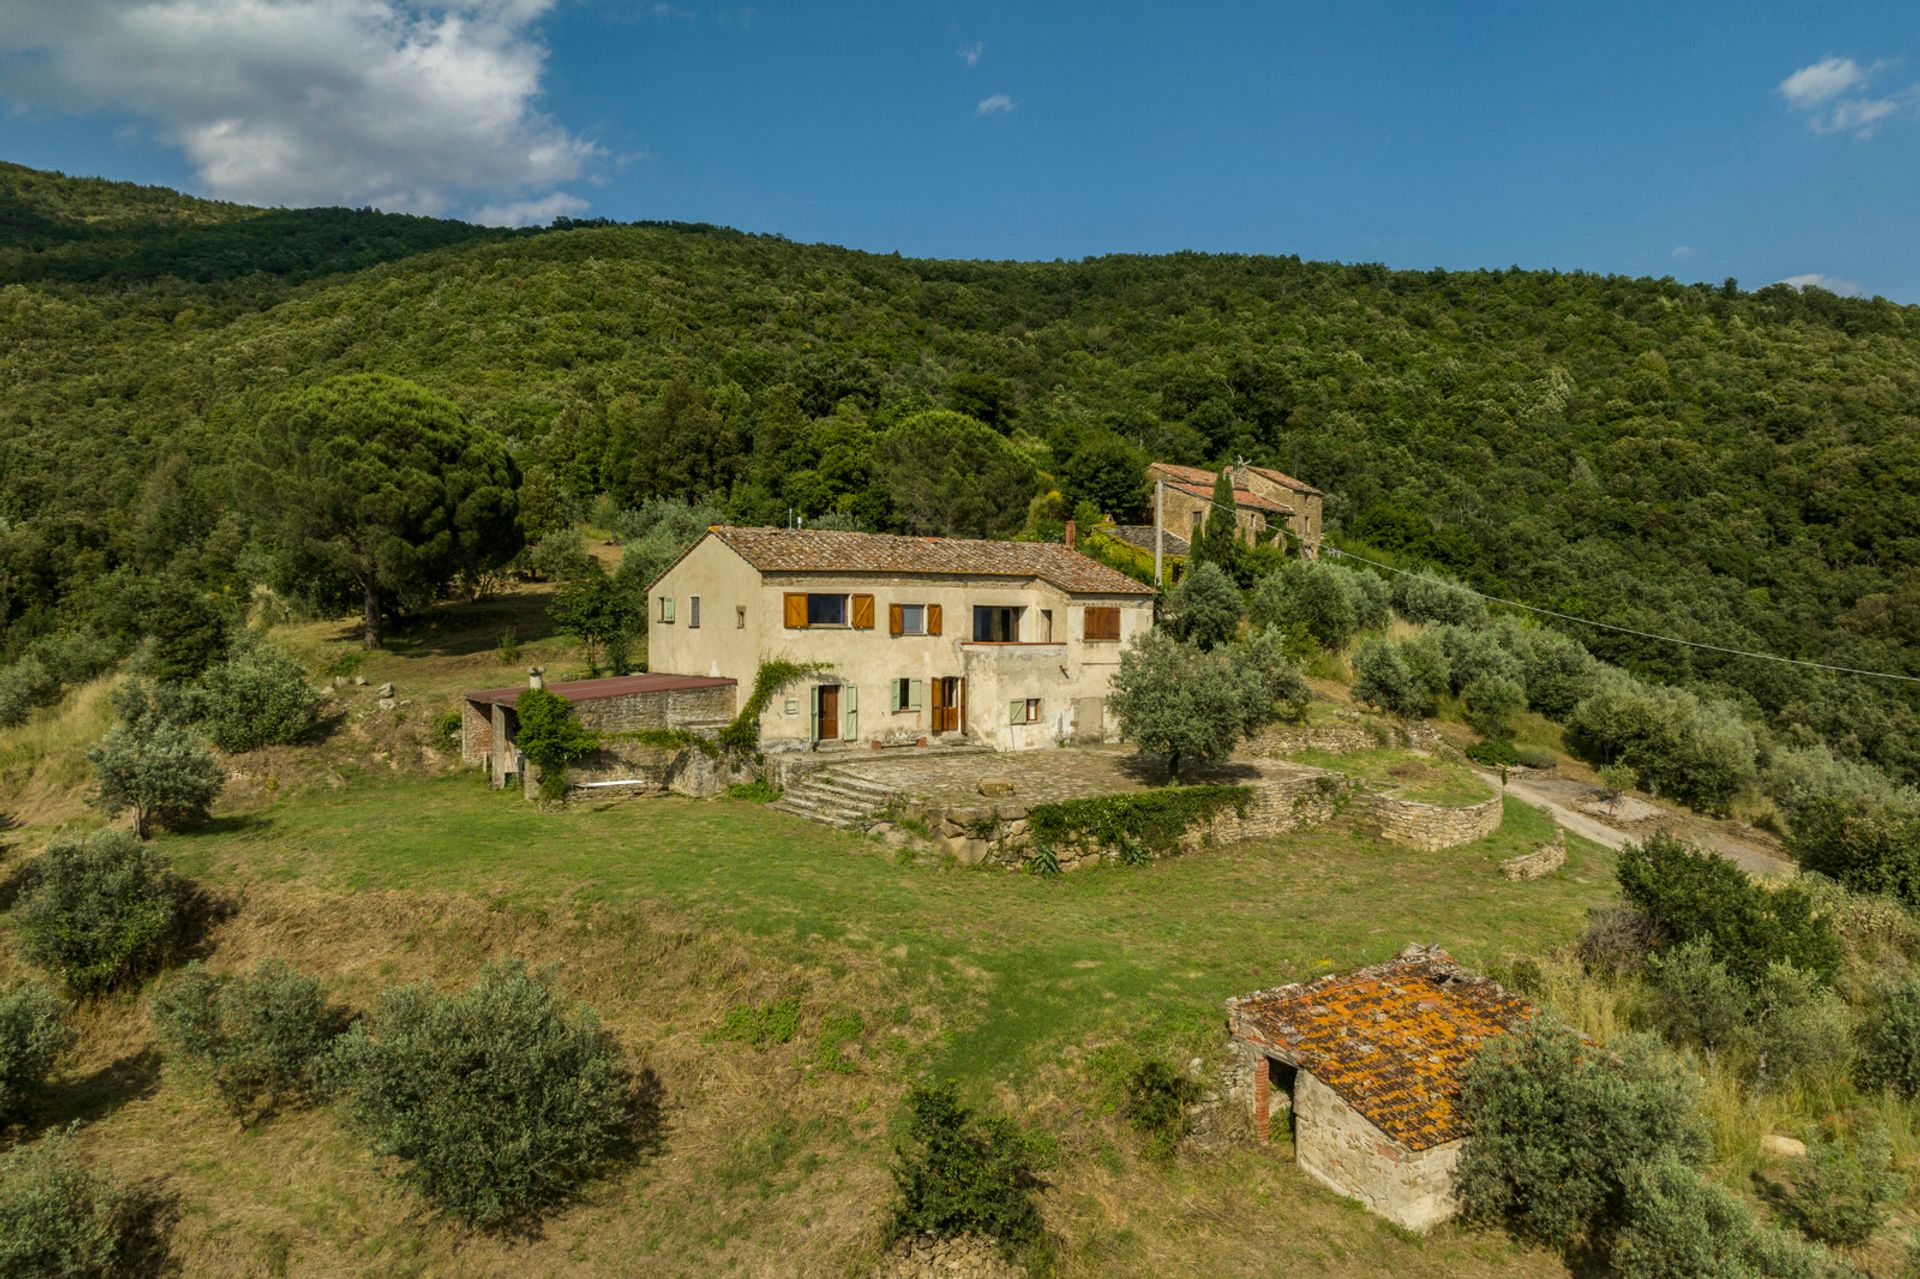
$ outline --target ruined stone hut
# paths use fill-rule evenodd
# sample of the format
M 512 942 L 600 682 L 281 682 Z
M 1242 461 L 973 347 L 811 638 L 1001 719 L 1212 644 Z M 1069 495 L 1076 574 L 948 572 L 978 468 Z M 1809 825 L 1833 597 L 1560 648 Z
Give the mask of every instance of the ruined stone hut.
M 526 778 L 527 765 L 513 746 L 518 724 L 514 703 L 529 688 L 544 688 L 572 702 L 580 724 L 596 732 L 613 733 L 663 728 L 716 729 L 734 717 L 737 685 L 733 678 L 649 673 L 547 684 L 536 668 L 525 685 L 467 691 L 463 696 L 462 727 L 462 759 L 469 766 L 485 765 L 495 789 Z
M 1387 963 L 1227 1000 L 1228 1032 L 1252 1069 L 1252 1099 L 1256 1136 L 1267 1142 L 1274 1099 L 1291 1106 L 1297 1163 L 1310 1177 L 1406 1228 L 1423 1231 L 1454 1215 L 1454 1171 L 1470 1134 L 1459 1107 L 1462 1075 L 1486 1043 L 1538 1011 L 1491 980 L 1469 973 L 1438 947 L 1415 945 Z

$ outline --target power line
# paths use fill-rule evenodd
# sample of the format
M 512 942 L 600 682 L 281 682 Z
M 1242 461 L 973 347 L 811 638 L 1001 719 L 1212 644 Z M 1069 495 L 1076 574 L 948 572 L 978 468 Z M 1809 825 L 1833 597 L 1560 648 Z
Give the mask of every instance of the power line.
M 1697 649 L 1837 673 L 1851 674 L 1903 682 L 1920 682 L 1920 677 L 1823 663 L 1719 645 L 1654 633 L 1568 614 L 1485 593 L 1456 582 L 1448 582 L 1449 587 L 1490 602 L 1578 624 Z M 1332 546 L 1325 546 L 1324 553 L 1362 562 L 1384 571 L 1409 576 L 1419 576 L 1417 572 L 1390 565 Z M 1304 544 L 1304 539 L 1281 523 L 1279 530 L 1284 536 Z M 1213 509 L 1232 509 L 1218 502 L 1210 496 L 1206 503 Z

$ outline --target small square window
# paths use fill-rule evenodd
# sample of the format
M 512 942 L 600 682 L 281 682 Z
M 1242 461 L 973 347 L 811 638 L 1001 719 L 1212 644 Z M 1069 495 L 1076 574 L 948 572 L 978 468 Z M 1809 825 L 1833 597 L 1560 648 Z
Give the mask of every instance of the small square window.
M 743 604 L 736 606 L 736 629 L 743 629 L 746 627 L 747 615 L 747 609 Z
M 926 634 L 926 610 L 924 605 L 918 604 L 900 605 L 901 634 L 919 636 Z
M 848 620 L 848 596 L 835 594 L 808 594 L 807 599 L 807 626 L 845 626 Z
M 672 624 L 675 619 L 675 598 L 663 596 L 659 598 L 659 608 L 658 621 L 664 624 Z
M 690 629 L 698 629 L 701 624 L 701 600 L 699 596 L 689 596 L 689 620 L 688 625 Z

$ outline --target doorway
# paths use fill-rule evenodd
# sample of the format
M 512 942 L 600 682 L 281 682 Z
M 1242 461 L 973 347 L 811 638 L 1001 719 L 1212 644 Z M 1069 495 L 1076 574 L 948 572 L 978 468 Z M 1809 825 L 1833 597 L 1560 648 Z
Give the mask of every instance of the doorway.
M 816 688 L 815 740 L 838 740 L 840 736 L 840 687 L 836 685 L 823 685 Z
M 941 677 L 932 681 L 931 726 L 933 733 L 956 732 L 964 731 L 965 677 Z

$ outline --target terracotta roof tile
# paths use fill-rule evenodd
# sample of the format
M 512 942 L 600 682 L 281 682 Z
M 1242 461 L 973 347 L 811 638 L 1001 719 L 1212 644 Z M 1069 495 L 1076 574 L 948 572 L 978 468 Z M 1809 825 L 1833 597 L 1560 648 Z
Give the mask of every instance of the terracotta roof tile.
M 1137 548 L 1151 552 L 1153 548 L 1153 525 L 1108 525 L 1099 530 Z M 1162 550 L 1167 555 L 1184 556 L 1190 554 L 1190 545 L 1188 540 L 1169 530 L 1162 529 Z
M 1249 470 L 1267 479 L 1304 494 L 1324 497 L 1323 491 L 1311 485 L 1272 468 L 1256 466 L 1250 466 Z
M 1211 487 L 1219 472 L 1206 469 L 1164 462 L 1156 462 L 1149 468 L 1164 472 L 1169 479 L 1201 484 Z M 1255 474 L 1300 493 L 1317 496 L 1325 496 L 1321 490 L 1283 472 L 1267 467 L 1250 465 L 1248 469 Z
M 1461 1076 L 1485 1043 L 1538 1011 L 1491 980 L 1465 972 L 1438 947 L 1410 947 L 1393 961 L 1349 973 L 1258 992 L 1226 1001 L 1231 1033 L 1307 1070 L 1388 1135 L 1416 1152 L 1470 1134 L 1458 1110 Z
M 1237 506 L 1284 514 L 1293 514 L 1292 508 L 1245 489 L 1234 489 L 1234 498 Z M 1169 481 L 1171 487 L 1189 495 L 1211 500 L 1213 492 L 1212 484 L 1190 484 L 1180 481 Z
M 762 572 L 952 574 L 1041 579 L 1071 593 L 1153 595 L 1154 589 L 1061 544 L 886 535 L 851 531 L 717 526 L 708 531 Z

